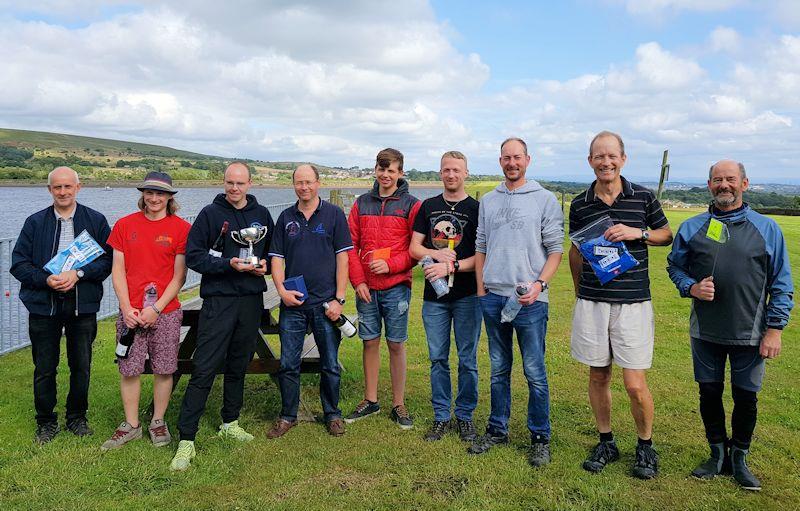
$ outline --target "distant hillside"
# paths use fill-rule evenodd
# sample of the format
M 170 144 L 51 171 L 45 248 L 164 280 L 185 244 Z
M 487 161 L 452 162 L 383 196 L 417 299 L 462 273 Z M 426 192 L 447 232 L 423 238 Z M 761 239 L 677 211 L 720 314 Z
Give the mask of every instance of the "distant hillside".
M 0 145 L 7 145 L 32 150 L 38 149 L 45 150 L 56 150 L 78 152 L 104 152 L 119 155 L 157 156 L 168 158 L 183 158 L 200 159 L 219 158 L 196 153 L 175 149 L 163 146 L 65 134 L 0 128 Z

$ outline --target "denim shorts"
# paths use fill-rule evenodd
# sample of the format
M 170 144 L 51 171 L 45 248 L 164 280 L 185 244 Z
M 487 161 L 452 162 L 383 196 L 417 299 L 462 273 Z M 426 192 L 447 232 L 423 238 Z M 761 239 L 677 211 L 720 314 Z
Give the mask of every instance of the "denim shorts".
M 371 302 L 367 303 L 357 297 L 356 304 L 358 315 L 358 335 L 363 340 L 373 340 L 381 337 L 381 327 L 382 319 L 385 330 L 385 339 L 390 342 L 405 342 L 408 337 L 408 312 L 411 295 L 411 289 L 403 283 L 385 290 L 370 290 Z

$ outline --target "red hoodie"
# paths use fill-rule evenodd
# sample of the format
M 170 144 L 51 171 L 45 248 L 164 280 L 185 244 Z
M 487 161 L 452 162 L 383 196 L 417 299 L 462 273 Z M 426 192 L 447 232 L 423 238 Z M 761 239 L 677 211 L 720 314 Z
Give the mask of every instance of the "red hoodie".
M 391 196 L 380 198 L 377 180 L 371 192 L 360 195 L 350 211 L 348 222 L 352 239 L 355 249 L 349 252 L 349 278 L 354 288 L 364 282 L 373 290 L 385 290 L 402 283 L 411 288 L 412 281 L 411 270 L 415 262 L 408 252 L 414 220 L 421 205 L 420 201 L 408 193 L 408 182 L 400 178 L 397 189 Z M 388 260 L 389 274 L 375 275 L 369 269 L 369 263 L 375 250 L 388 248 L 390 252 Z

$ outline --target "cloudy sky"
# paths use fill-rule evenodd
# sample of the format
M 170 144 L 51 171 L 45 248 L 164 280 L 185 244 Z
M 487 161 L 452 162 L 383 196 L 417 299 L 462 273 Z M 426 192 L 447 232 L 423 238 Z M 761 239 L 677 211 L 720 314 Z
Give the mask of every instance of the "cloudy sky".
M 800 2 L 793 0 L 607 0 L 468 2 L 454 0 L 354 1 L 193 0 L 168 2 L 153 1 L 31 0 L 24 2 L 0 0 L 0 126 L 62 132 L 155 143 L 229 157 L 313 161 L 329 165 L 372 166 L 377 149 L 391 145 L 406 153 L 406 168 L 435 169 L 442 151 L 458 148 L 469 156 L 472 172 L 497 173 L 498 142 L 511 134 L 527 139 L 534 162 L 530 174 L 541 178 L 590 179 L 586 158 L 588 141 L 599 129 L 618 131 L 627 142 L 628 164 L 624 173 L 637 179 L 657 180 L 662 150 L 670 149 L 671 180 L 702 181 L 711 162 L 727 156 L 743 161 L 754 181 L 800 182 L 800 131 Z

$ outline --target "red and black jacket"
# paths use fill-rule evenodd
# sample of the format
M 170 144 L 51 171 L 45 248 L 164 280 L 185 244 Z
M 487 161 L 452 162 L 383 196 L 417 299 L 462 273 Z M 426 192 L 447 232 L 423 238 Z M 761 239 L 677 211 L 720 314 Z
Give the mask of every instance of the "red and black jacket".
M 354 288 L 364 282 L 372 290 L 384 290 L 401 283 L 411 287 L 412 280 L 411 269 L 415 263 L 408 250 L 413 229 L 413 223 L 421 205 L 420 201 L 408 193 L 409 186 L 406 180 L 400 178 L 396 192 L 389 197 L 380 197 L 377 180 L 371 191 L 358 197 L 350 212 L 348 222 L 352 239 L 355 249 L 349 252 L 349 278 Z M 369 263 L 375 250 L 388 248 L 391 252 L 388 259 L 389 273 L 378 275 L 372 273 L 369 269 Z

